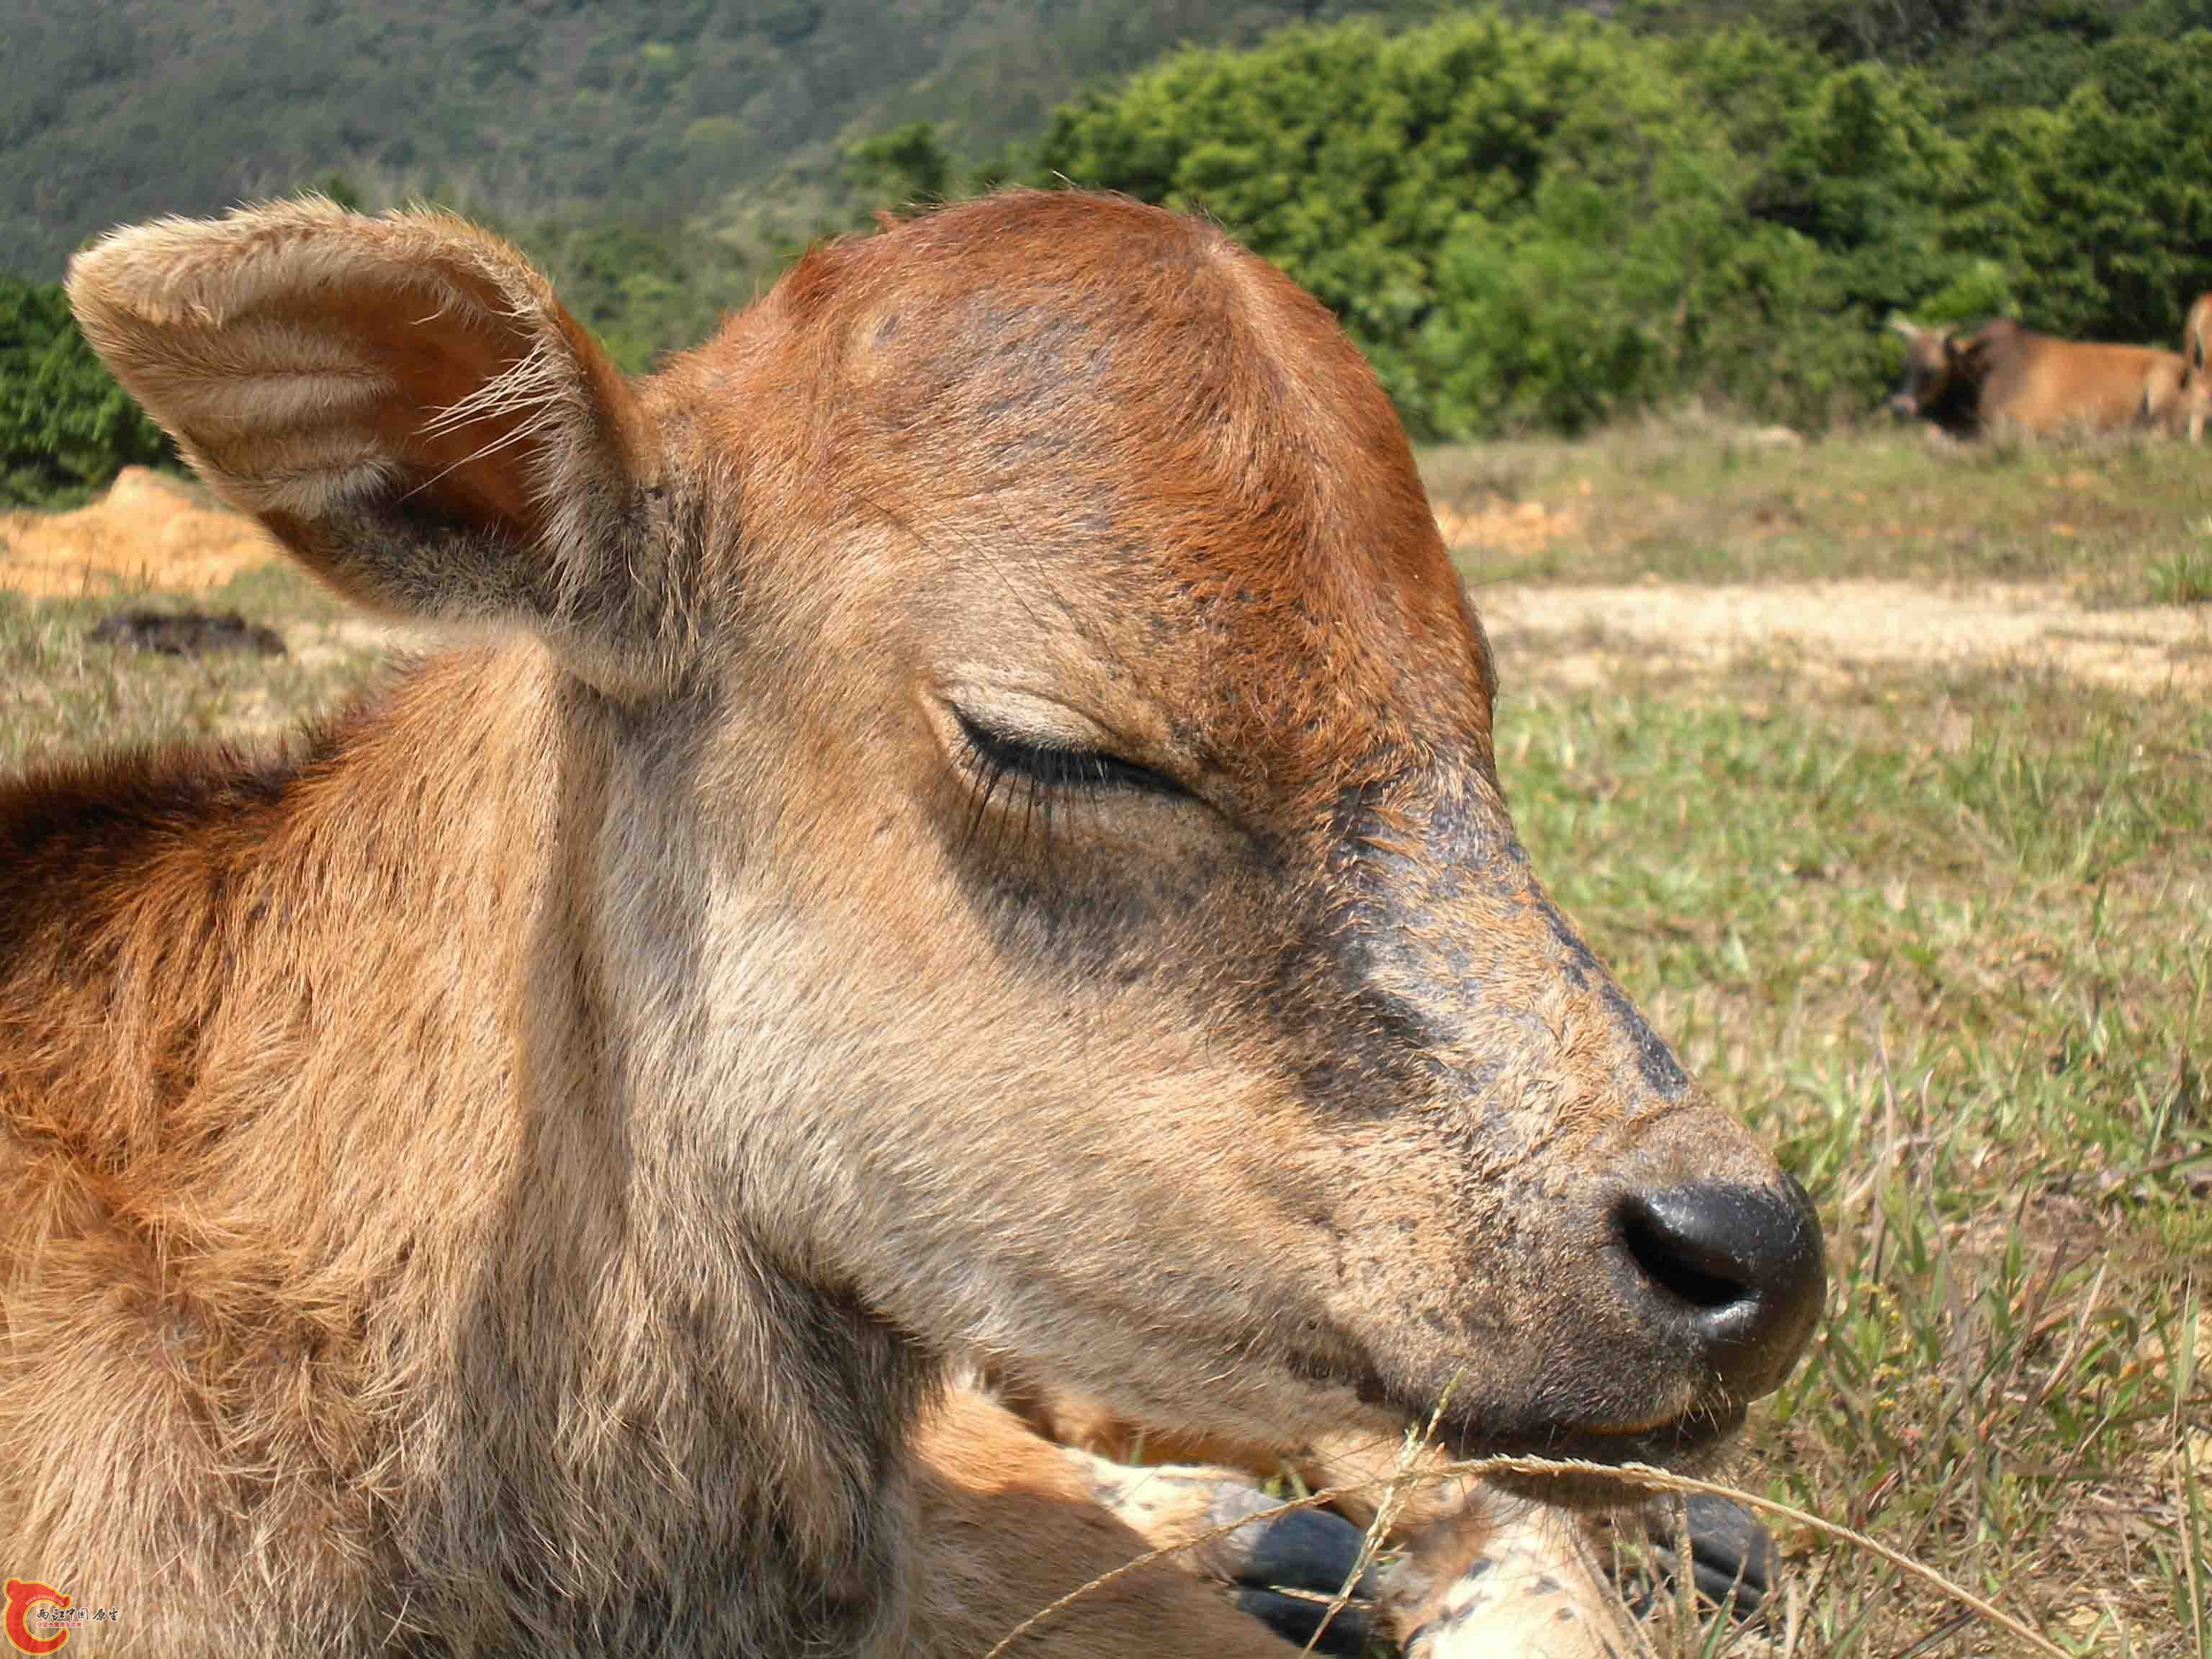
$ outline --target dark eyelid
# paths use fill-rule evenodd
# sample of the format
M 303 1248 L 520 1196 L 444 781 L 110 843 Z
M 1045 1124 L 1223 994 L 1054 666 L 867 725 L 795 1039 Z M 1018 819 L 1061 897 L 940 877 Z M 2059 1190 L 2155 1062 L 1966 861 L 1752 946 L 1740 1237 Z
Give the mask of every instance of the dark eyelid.
M 995 731 L 957 708 L 952 710 L 963 738 L 977 763 L 989 775 L 1015 776 L 1046 788 L 1097 792 L 1112 789 L 1177 796 L 1187 793 L 1170 777 L 1150 768 L 1103 751 L 1042 744 Z

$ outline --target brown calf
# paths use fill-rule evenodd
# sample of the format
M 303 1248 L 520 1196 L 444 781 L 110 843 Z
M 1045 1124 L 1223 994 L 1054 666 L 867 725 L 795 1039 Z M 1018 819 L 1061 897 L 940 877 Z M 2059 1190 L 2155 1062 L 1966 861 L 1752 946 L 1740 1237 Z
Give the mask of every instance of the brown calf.
M 1954 336 L 1897 321 L 1891 325 L 1907 343 L 1903 379 L 1887 406 L 1894 415 L 1929 420 L 1956 437 L 2004 433 L 2034 436 L 2172 424 L 2181 398 L 2182 362 L 2177 354 L 2152 348 L 2064 341 L 2027 330 L 2002 318 L 1966 336 Z
M 356 217 L 313 202 L 121 231 L 75 261 L 70 293 L 88 337 L 208 480 L 343 592 L 468 637 L 280 760 L 173 753 L 44 771 L 0 792 L 0 1528 L 15 1571 L 127 1613 L 110 1642 L 141 1654 L 980 1654 L 1027 1613 L 1136 1549 L 1059 1453 L 1000 1413 L 939 1403 L 945 1355 L 994 1353 L 1136 1419 L 1257 1445 L 1397 1429 L 1438 1406 L 1455 1446 L 1694 1462 L 1789 1370 L 1821 1301 L 1820 1234 L 1802 1192 L 1699 1092 L 1539 886 L 1507 817 L 1491 744 L 1493 667 L 1387 401 L 1326 312 L 1211 228 L 1114 199 L 1016 193 L 817 251 L 703 349 L 626 382 L 510 247 L 446 216 Z M 1261 1655 L 1282 1650 L 1193 1581 L 1133 1577 L 1066 1609 L 1038 1639 L 1063 1654 Z
M 2205 293 L 2195 299 L 2185 318 L 2182 344 L 2184 367 L 2180 418 L 2191 443 L 2201 441 L 2208 414 L 2212 412 L 2212 374 L 2207 374 L 2208 353 L 2212 353 L 2212 293 Z

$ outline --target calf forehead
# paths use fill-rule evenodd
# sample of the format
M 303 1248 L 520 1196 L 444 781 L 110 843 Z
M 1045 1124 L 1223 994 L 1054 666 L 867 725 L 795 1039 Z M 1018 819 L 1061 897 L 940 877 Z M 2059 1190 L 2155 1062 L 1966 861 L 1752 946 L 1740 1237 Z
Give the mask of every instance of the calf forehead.
M 907 578 L 940 576 L 1029 623 L 1079 629 L 1109 661 L 1131 664 L 1217 759 L 1311 780 L 1322 801 L 1363 758 L 1413 746 L 1487 749 L 1490 667 L 1479 629 L 1443 551 L 1401 428 L 1370 371 L 1318 303 L 1207 225 L 1124 201 L 1029 192 L 946 210 L 802 263 L 767 306 L 767 325 L 806 343 L 817 392 L 807 422 L 848 498 L 909 530 Z

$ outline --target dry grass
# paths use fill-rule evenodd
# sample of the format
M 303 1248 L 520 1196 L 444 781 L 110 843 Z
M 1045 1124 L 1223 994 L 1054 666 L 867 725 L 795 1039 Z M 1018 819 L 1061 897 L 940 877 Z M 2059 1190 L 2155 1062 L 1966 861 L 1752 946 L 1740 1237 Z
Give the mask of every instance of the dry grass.
M 229 512 L 198 482 L 143 467 L 130 467 L 101 498 L 72 512 L 0 512 L 0 589 L 46 597 L 105 594 L 150 586 L 182 591 L 204 591 L 279 557 L 276 544 L 251 520 Z
M 376 674 L 392 636 L 287 566 L 268 566 L 190 595 L 137 589 L 64 599 L 28 599 L 0 588 L 0 772 L 94 749 L 190 740 L 265 743 L 358 693 Z M 167 610 L 237 611 L 249 622 L 275 627 L 286 640 L 287 655 L 269 659 L 231 653 L 192 659 L 165 658 L 90 640 L 94 624 L 126 605 Z
M 1830 1316 L 1804 1368 L 1753 1423 L 1741 1477 L 1771 1498 L 1857 1530 L 2004 1606 L 2066 1650 L 2175 1658 L 2204 1652 L 2212 1518 L 2212 1399 L 2204 1380 L 2212 1228 L 2212 714 L 2202 693 L 2130 694 L 2021 665 L 1820 662 L 1781 651 L 1657 664 L 1599 634 L 1584 643 L 1609 657 L 1596 677 L 1504 634 L 1499 763 L 1523 834 L 1568 908 L 1722 1102 L 1771 1132 L 1821 1204 L 1835 1267 Z M 2154 445 L 1942 454 L 1888 433 L 1789 451 L 1714 432 L 1653 425 L 1585 446 L 1528 444 L 1425 458 L 1443 500 L 1528 525 L 1496 502 L 1539 501 L 1573 526 L 1512 562 L 1517 581 L 1775 580 L 1843 576 L 2058 583 L 2095 605 L 2200 599 L 2206 589 L 2212 453 Z M 193 599 L 280 627 L 295 648 L 288 659 L 181 663 L 123 655 L 83 638 L 105 605 L 0 597 L 0 767 L 88 744 L 254 732 L 351 692 L 374 670 L 377 641 L 297 577 L 271 570 Z M 1662 1612 L 1650 1639 L 1670 1656 L 1736 1651 L 1877 1659 L 1995 1651 L 2006 1641 L 1876 1553 L 1788 1527 L 1784 1620 L 1745 1634 Z

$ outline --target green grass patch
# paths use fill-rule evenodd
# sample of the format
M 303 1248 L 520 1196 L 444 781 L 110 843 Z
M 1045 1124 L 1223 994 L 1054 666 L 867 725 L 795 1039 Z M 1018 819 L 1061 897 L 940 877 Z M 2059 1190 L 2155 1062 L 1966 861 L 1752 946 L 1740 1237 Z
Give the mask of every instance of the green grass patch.
M 1691 686 L 1623 674 L 1598 691 L 1535 690 L 1500 707 L 1500 764 L 1531 853 L 1601 951 L 1723 1105 L 1765 1127 L 1820 1200 L 1832 1255 L 1832 1312 L 1807 1364 L 1754 1423 L 1746 1468 L 1774 1497 L 1872 1533 L 2081 1651 L 2195 1652 L 2190 1586 L 2209 1584 L 2202 1516 L 2212 1397 L 2179 1356 L 2204 1344 L 2202 1291 L 2212 1259 L 2212 716 L 2031 678 L 1867 676 L 1814 695 L 1786 668 L 1747 668 Z M 1785 1535 L 1798 1554 L 1798 1642 L 1812 1654 L 1897 1654 L 1956 1612 L 1872 1556 Z
M 2148 568 L 2146 585 L 2149 597 L 2154 603 L 2181 605 L 2212 603 L 2212 517 L 2200 524 L 2194 544 L 2184 544 L 2163 558 L 2154 561 Z

